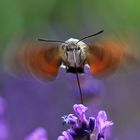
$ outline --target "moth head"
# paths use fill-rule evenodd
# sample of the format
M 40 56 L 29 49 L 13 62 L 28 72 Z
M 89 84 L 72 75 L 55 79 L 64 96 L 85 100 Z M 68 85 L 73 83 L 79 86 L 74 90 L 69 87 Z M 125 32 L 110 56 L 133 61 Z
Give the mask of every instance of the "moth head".
M 66 43 L 61 46 L 65 49 L 63 50 L 70 51 L 75 51 L 73 50 L 77 51 L 83 48 L 84 47 L 86 47 L 86 44 L 83 42 L 78 40 L 78 39 L 71 38 L 67 40 L 64 42 Z

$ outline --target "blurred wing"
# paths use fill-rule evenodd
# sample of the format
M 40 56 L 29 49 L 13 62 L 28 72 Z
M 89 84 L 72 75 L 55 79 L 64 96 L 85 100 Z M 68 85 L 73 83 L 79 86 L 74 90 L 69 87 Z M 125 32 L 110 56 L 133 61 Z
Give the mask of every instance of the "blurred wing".
M 39 79 L 42 80 L 51 80 L 57 76 L 59 69 L 60 64 L 61 66 L 61 51 L 59 46 L 60 45 L 55 43 L 51 43 L 36 41 L 33 42 L 29 41 L 23 41 L 15 45 L 15 47 L 11 48 L 7 48 L 9 49 L 7 53 L 6 54 L 5 61 L 6 59 L 5 63 L 7 66 L 7 68 L 9 71 L 18 75 L 24 72 L 25 73 L 31 73 Z
M 128 45 L 117 40 L 107 40 L 94 44 L 88 45 L 87 54 L 87 62 L 90 66 L 90 70 L 91 74 L 99 76 L 102 76 L 107 75 L 115 71 L 119 66 L 119 64 L 123 63 L 123 65 L 128 62 L 128 66 L 132 61 L 134 62 L 138 60 L 136 59 L 135 58 L 135 57 L 128 48 L 127 46 Z

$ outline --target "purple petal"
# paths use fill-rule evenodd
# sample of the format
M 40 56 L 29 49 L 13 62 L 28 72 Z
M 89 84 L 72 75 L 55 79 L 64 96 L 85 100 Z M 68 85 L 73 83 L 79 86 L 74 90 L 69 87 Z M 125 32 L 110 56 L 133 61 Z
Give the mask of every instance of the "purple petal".
M 87 121 L 85 115 L 85 113 L 88 108 L 81 104 L 75 104 L 73 107 L 74 110 L 76 114 L 79 118 L 79 120 L 83 122 Z
M 78 123 L 77 122 L 78 118 L 73 115 L 75 114 L 68 114 L 70 115 L 66 115 L 62 117 L 63 121 L 64 124 L 69 125 L 74 128 L 77 127 L 78 127 Z
M 56 139 L 59 140 L 66 140 L 64 136 L 60 136 Z
M 97 118 L 98 119 L 102 119 L 100 120 L 106 121 L 107 119 L 107 115 L 105 111 L 99 111 Z
M 74 140 L 71 135 L 70 135 L 68 131 L 64 131 L 62 132 L 63 136 L 60 136 L 56 139 L 59 140 Z
M 111 121 L 107 121 L 107 115 L 105 111 L 100 111 L 98 114 L 96 121 L 96 123 L 98 130 L 100 133 L 104 133 L 106 128 L 113 125 L 113 122 Z
M 68 123 L 73 127 L 77 127 L 77 120 L 79 119 L 72 114 L 69 114 L 67 117 Z

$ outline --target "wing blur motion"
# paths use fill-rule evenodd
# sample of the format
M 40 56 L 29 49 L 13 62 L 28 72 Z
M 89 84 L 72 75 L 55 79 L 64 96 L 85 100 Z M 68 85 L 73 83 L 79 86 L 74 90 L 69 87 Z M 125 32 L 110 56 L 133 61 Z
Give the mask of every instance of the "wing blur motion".
M 15 45 L 15 47 L 7 48 L 9 49 L 5 57 L 5 64 L 9 72 L 19 75 L 24 72 L 25 73 L 31 73 L 39 79 L 42 80 L 51 80 L 57 76 L 59 69 L 60 64 L 61 66 L 61 60 L 59 44 L 53 43 L 44 42 L 34 41 L 35 42 L 29 41 L 23 41 Z
M 127 63 L 128 61 L 128 66 L 130 61 L 130 64 L 133 60 L 136 61 L 135 57 L 127 47 L 127 44 L 121 42 L 117 40 L 105 40 L 96 44 L 88 45 L 87 56 L 87 62 L 90 66 L 90 70 L 91 74 L 99 76 L 102 76 L 107 75 L 113 72 L 118 68 L 121 63 Z

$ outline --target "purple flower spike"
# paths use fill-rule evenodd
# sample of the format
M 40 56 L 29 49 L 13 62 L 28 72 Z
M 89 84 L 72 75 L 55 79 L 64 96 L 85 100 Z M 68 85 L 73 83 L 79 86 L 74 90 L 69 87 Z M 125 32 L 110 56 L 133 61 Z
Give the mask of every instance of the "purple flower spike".
M 114 124 L 113 123 L 112 121 L 107 121 L 107 116 L 105 112 L 106 111 L 100 111 L 96 119 L 93 117 L 88 117 L 90 118 L 86 119 L 85 113 L 88 108 L 81 104 L 75 104 L 73 107 L 74 110 L 77 116 L 76 118 L 73 114 L 66 115 L 62 117 L 64 123 L 70 126 L 70 129 L 67 130 L 62 133 L 63 136 L 59 136 L 57 140 L 104 140 L 105 138 L 105 129 L 110 126 Z
M 90 117 L 87 121 L 85 114 L 85 112 L 88 108 L 81 104 L 75 104 L 73 107 L 74 110 L 77 116 L 76 118 L 73 114 L 70 114 L 66 116 L 62 117 L 65 123 L 69 125 L 70 125 L 70 129 L 67 130 L 62 133 L 63 135 L 64 136 L 60 136 L 59 135 L 58 140 L 82 140 L 82 139 L 86 140 L 90 140 L 90 135 L 93 131 L 95 127 L 95 119 L 92 117 Z
M 105 129 L 108 128 L 108 127 L 113 125 L 113 122 L 112 121 L 108 121 L 107 119 L 107 115 L 105 111 L 100 111 L 98 114 L 96 121 L 97 128 L 99 133 L 99 136 L 100 134 L 102 138 L 103 137 L 105 132 Z
M 85 115 L 85 113 L 88 108 L 81 104 L 75 104 L 73 107 L 74 110 L 80 121 L 85 122 L 87 121 Z

